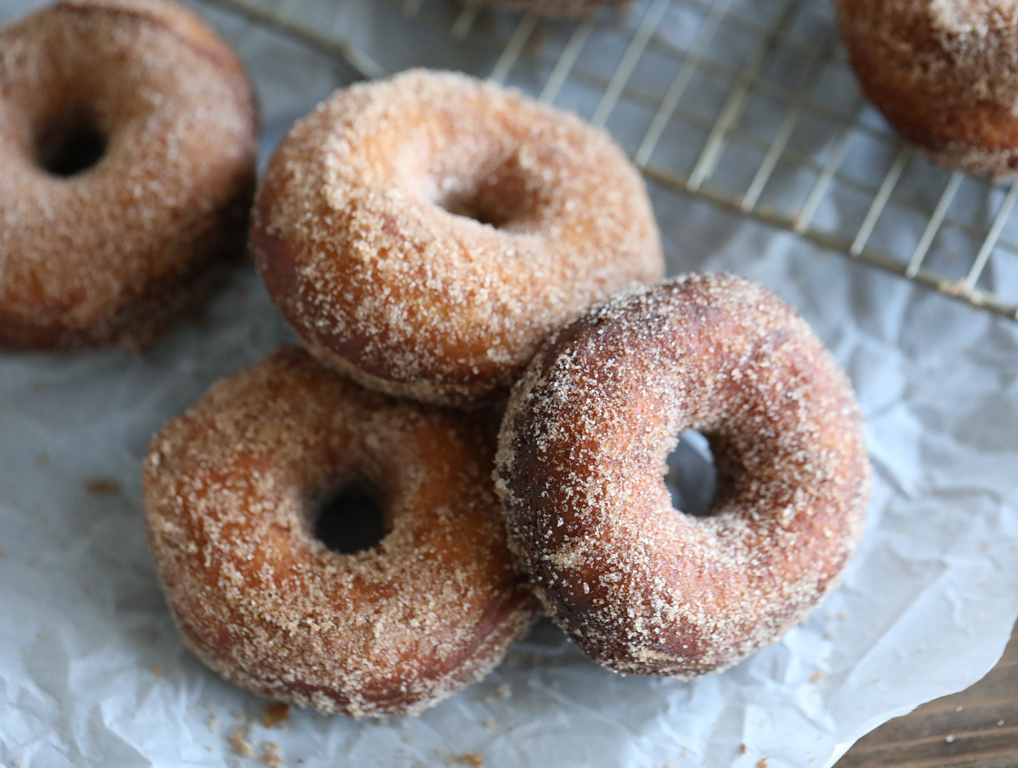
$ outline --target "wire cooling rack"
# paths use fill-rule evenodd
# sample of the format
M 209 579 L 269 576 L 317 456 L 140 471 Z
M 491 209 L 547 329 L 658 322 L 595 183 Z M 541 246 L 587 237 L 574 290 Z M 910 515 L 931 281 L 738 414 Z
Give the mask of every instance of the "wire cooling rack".
M 1018 184 L 1002 186 L 936 166 L 901 141 L 863 99 L 838 38 L 832 2 L 823 0 L 639 0 L 625 11 L 603 12 L 577 20 L 553 21 L 446 0 L 200 0 L 199 5 L 220 9 L 344 61 L 361 77 L 376 77 L 411 66 L 457 68 L 523 88 L 540 99 L 566 107 L 611 131 L 649 179 L 684 191 L 1000 315 L 1018 319 L 1018 218 L 1012 215 L 1018 195 Z

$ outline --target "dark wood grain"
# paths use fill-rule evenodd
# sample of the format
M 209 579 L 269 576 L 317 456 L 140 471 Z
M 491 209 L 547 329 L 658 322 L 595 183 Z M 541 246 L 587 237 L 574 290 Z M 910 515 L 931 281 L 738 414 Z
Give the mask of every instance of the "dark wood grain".
M 908 715 L 892 720 L 860 740 L 838 763 L 837 768 L 1018 768 L 1018 626 L 1002 659 L 986 677 L 966 690 L 925 704 Z

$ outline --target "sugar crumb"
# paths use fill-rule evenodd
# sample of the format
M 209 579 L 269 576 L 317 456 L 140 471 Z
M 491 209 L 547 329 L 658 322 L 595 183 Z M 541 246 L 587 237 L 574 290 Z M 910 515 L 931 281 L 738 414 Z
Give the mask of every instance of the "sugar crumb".
M 252 746 L 247 740 L 246 727 L 242 725 L 237 725 L 233 730 L 230 737 L 229 742 L 232 749 L 235 754 L 242 757 L 251 757 L 254 753 Z
M 98 496 L 104 496 L 113 495 L 119 493 L 121 489 L 120 484 L 112 480 L 101 478 L 95 478 L 85 483 L 85 488 L 88 493 Z
M 285 703 L 275 703 L 265 707 L 261 715 L 261 725 L 266 728 L 271 728 L 286 720 L 289 715 L 289 705 Z
M 272 741 L 263 742 L 260 758 L 261 762 L 269 768 L 281 768 L 284 764 L 280 754 L 280 746 L 278 742 Z

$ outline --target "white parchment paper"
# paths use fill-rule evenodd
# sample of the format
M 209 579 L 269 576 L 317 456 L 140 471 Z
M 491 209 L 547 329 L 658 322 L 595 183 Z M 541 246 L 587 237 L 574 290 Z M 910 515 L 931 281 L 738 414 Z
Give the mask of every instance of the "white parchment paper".
M 140 465 L 151 435 L 200 397 L 212 382 L 291 338 L 251 268 L 240 269 L 199 318 L 187 319 L 153 349 L 140 355 L 115 350 L 69 355 L 0 353 L 0 764 L 7 766 L 241 766 L 258 764 L 382 766 L 755 766 L 765 757 L 767 766 L 830 766 L 860 735 L 893 716 L 976 681 L 1000 656 L 1018 610 L 1018 324 L 996 319 L 665 189 L 652 189 L 673 273 L 698 268 L 727 268 L 767 283 L 802 312 L 849 372 L 864 409 L 875 483 L 867 536 L 841 588 L 804 625 L 732 670 L 691 683 L 619 677 L 588 663 L 550 624 L 542 624 L 492 676 L 420 717 L 364 722 L 297 711 L 268 728 L 261 721 L 267 703 L 219 680 L 182 648 L 155 580 L 140 510 Z M 240 44 L 262 97 L 265 155 L 296 118 L 344 81 L 345 71 L 322 57 L 213 13 L 212 18 Z M 0 7 L 0 23 L 35 2 Z M 1018 281 L 1016 271 L 999 268 L 992 279 Z

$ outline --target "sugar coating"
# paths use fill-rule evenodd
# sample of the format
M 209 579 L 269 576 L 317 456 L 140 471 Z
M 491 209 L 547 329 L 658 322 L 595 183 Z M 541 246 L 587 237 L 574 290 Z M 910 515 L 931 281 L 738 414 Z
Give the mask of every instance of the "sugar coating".
M 665 272 L 658 234 L 642 179 L 610 137 L 566 113 L 537 104 L 516 92 L 456 74 L 413 70 L 390 79 L 341 90 L 295 125 L 271 160 L 259 188 L 252 224 L 252 249 L 272 296 L 309 351 L 367 386 L 429 402 L 465 404 L 504 396 L 542 339 L 595 300 L 637 281 L 658 279 Z
M 491 479 L 495 426 L 491 418 L 431 410 L 368 392 L 322 368 L 302 351 L 287 347 L 221 381 L 190 412 L 170 423 L 152 442 L 144 469 L 145 510 L 149 541 L 165 593 L 185 643 L 207 665 L 226 678 L 263 696 L 328 713 L 343 712 L 353 716 L 416 713 L 484 676 L 535 622 L 540 609 L 522 575 L 514 568 Z M 389 530 L 377 547 L 348 556 L 331 551 L 313 536 L 313 519 L 321 497 L 346 488 L 364 488 L 379 498 Z
M 806 615 L 838 580 L 863 531 L 869 474 L 860 414 L 847 379 L 804 321 L 769 291 L 743 278 L 721 274 L 687 276 L 618 296 L 558 333 L 537 356 L 513 391 L 501 431 L 496 462 L 496 488 L 507 514 L 510 545 L 530 574 L 551 616 L 593 659 L 618 672 L 691 676 L 723 668 L 775 640 Z M 691 517 L 673 508 L 664 478 L 677 435 L 688 429 L 700 430 L 709 440 L 718 474 L 718 489 L 709 517 Z
M 215 271 L 243 254 L 247 215 L 254 189 L 256 115 L 252 91 L 240 64 L 225 42 L 187 9 L 161 0 L 67 0 L 25 17 L 0 32 L 0 281 L 0 345 L 31 348 L 89 346 L 114 342 L 132 346 L 147 344 L 170 315 L 209 283 Z M 41 169 L 40 145 L 84 127 L 105 136 L 106 152 L 95 166 L 72 177 L 57 177 Z
M 841 33 L 865 93 L 895 128 L 941 164 L 1000 179 L 1014 177 L 1018 171 L 1018 8 L 1015 0 L 837 0 Z

